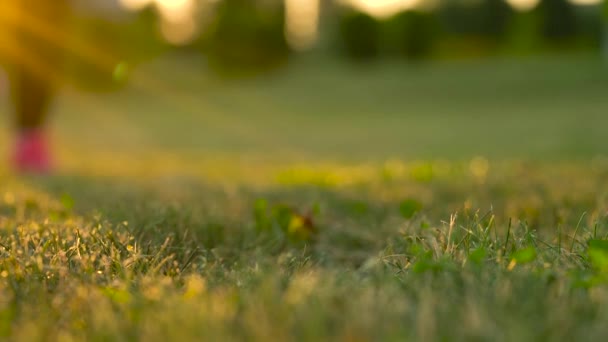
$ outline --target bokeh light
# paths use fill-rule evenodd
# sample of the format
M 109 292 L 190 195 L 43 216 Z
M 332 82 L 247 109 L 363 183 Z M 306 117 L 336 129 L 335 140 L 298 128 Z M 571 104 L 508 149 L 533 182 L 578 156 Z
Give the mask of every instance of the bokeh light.
M 200 20 L 197 16 L 201 9 L 207 10 L 208 5 L 219 0 L 118 0 L 123 8 L 130 10 L 139 10 L 150 5 L 154 5 L 161 15 L 160 32 L 165 40 L 174 45 L 186 44 L 195 39 L 200 30 Z M 319 34 L 320 0 L 285 0 L 286 20 L 285 35 L 290 46 L 296 50 L 304 50 L 313 46 Z M 403 11 L 415 8 L 432 8 L 438 4 L 438 0 L 334 0 L 339 3 L 367 13 L 377 18 L 386 18 Z M 517 11 L 530 11 L 539 4 L 541 0 L 503 0 Z M 596 5 L 601 4 L 602 0 L 567 0 L 575 5 Z
M 161 15 L 161 33 L 166 40 L 171 44 L 180 45 L 185 44 L 195 39 L 198 31 L 198 25 L 195 16 L 196 5 L 194 0 L 155 0 L 156 5 Z
M 569 0 L 569 2 L 570 2 L 577 5 L 596 5 L 601 4 L 603 0 Z
M 540 2 L 540 0 L 506 0 L 506 2 L 512 6 L 515 10 L 520 11 L 527 11 L 531 10 L 537 6 Z
M 420 4 L 423 0 L 338 0 L 343 4 L 351 6 L 356 9 L 367 13 L 378 18 L 385 18 L 393 15 L 401 11 L 402 11 L 414 8 Z
M 304 50 L 311 47 L 317 41 L 319 18 L 320 0 L 285 0 L 286 16 L 286 38 L 291 47 L 297 50 Z
M 198 31 L 198 27 L 197 23 L 193 17 L 190 16 L 178 21 L 167 20 L 163 18 L 160 24 L 161 33 L 166 40 L 170 43 L 176 45 L 181 45 L 186 44 L 190 42 L 195 39 Z
M 155 5 L 161 17 L 160 28 L 160 32 L 165 40 L 170 43 L 176 45 L 182 45 L 190 42 L 195 39 L 199 31 L 199 27 L 196 16 L 196 13 L 198 1 L 194 0 L 120 0 L 120 4 L 126 9 L 131 10 L 139 10 L 149 5 Z
M 194 0 L 154 0 L 163 18 L 170 21 L 175 22 L 188 20 L 188 18 L 192 16 L 195 8 Z
M 120 4 L 125 8 L 131 10 L 138 10 L 143 8 L 149 5 L 155 1 L 153 0 L 119 0 Z

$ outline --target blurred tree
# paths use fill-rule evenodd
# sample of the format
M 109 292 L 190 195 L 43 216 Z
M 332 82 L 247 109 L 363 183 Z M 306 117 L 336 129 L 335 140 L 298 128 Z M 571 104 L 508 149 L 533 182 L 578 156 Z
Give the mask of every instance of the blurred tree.
M 541 29 L 540 29 L 542 21 L 538 11 L 531 9 L 532 10 L 521 11 L 517 11 L 509 24 L 507 43 L 506 42 L 505 50 L 510 53 L 523 54 L 528 54 L 537 52 L 541 49 L 542 41 Z
M 504 0 L 484 0 L 480 6 L 480 11 L 483 19 L 481 24 L 482 34 L 484 36 L 497 41 L 502 41 L 505 37 L 507 33 L 509 23 L 513 18 L 515 14 L 513 8 Z
M 444 2 L 438 10 L 438 14 L 441 22 L 444 33 L 451 36 L 466 36 L 468 35 L 479 34 L 481 30 L 482 17 L 478 11 L 480 3 L 473 3 L 456 0 L 449 0 Z
M 583 48 L 589 48 L 599 52 L 602 47 L 603 32 L 602 5 L 592 5 L 578 6 L 574 9 L 577 17 L 578 35 L 582 44 L 581 44 Z
M 466 36 L 473 36 L 495 40 L 500 40 L 505 36 L 509 22 L 513 16 L 513 9 L 503 0 L 488 0 L 472 1 L 452 0 L 446 2 L 439 10 L 439 14 L 445 30 L 447 34 Z
M 339 14 L 339 34 L 340 44 L 346 55 L 356 60 L 370 60 L 378 56 L 380 52 L 381 40 L 380 22 L 370 15 L 353 9 L 343 9 Z
M 566 0 L 542 0 L 537 9 L 540 13 L 542 22 L 541 31 L 544 39 L 551 43 L 562 42 L 565 40 L 574 38 L 578 33 L 578 26 L 576 14 L 573 5 Z
M 211 68 L 224 76 L 239 76 L 273 68 L 282 64 L 287 58 L 290 51 L 284 34 L 285 26 L 284 3 L 278 0 L 259 1 L 253 0 L 222 0 L 218 5 L 214 23 L 210 25 L 210 29 L 205 47 Z
M 442 54 L 472 56 L 485 55 L 496 52 L 502 45 L 507 38 L 511 23 L 515 15 L 513 9 L 503 0 L 481 0 L 475 1 L 451 0 L 445 2 L 438 10 L 438 15 L 442 30 L 442 36 L 440 49 Z
M 387 42 L 389 51 L 393 51 L 400 55 L 412 60 L 422 60 L 431 56 L 438 32 L 438 24 L 433 12 L 411 11 L 403 11 L 386 21 L 386 30 Z
M 603 24 L 602 31 L 602 49 L 605 59 L 607 59 L 608 61 L 608 0 L 604 0 L 603 3 L 602 20 Z

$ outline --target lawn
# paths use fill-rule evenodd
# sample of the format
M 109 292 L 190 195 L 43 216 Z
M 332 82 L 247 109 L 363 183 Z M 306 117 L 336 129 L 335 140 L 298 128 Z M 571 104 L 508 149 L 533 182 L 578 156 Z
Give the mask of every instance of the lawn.
M 56 176 L 19 178 L 2 168 L 0 188 L 0 337 L 18 341 L 55 340 L 129 341 L 206 340 L 322 340 L 359 341 L 384 340 L 480 340 L 503 341 L 548 340 L 600 340 L 608 334 L 608 148 L 604 131 L 608 124 L 608 67 L 588 56 L 467 62 L 444 62 L 416 67 L 385 63 L 364 68 L 308 58 L 296 61 L 290 68 L 262 78 L 225 82 L 208 75 L 201 62 L 174 55 L 134 70 L 133 85 L 116 93 L 90 94 L 65 89 L 57 103 L 53 127 L 60 164 Z M 0 140 L 7 148 L 7 128 Z

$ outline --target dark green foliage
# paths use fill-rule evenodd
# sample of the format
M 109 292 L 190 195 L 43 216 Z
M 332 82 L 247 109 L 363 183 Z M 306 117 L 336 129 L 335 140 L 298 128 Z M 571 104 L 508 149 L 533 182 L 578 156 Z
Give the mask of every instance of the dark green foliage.
M 406 219 L 411 219 L 417 213 L 422 209 L 422 204 L 418 201 L 414 199 L 407 199 L 403 201 L 402 201 L 399 207 L 400 212 L 402 216 Z
M 506 35 L 509 23 L 513 20 L 514 12 L 511 6 L 507 4 L 505 0 L 484 0 L 480 6 L 480 10 L 482 17 L 482 35 L 488 38 L 500 40 Z
M 449 35 L 457 35 L 455 36 L 469 35 L 476 32 L 479 32 L 479 27 L 480 17 L 474 12 L 470 6 L 464 6 L 460 3 L 455 1 L 448 1 L 439 8 L 438 13 L 442 27 L 443 32 Z
M 566 0 L 542 0 L 537 9 L 540 13 L 542 18 L 542 24 L 541 31 L 544 38 L 550 42 L 557 42 L 572 38 L 576 36 L 578 32 L 578 24 L 575 11 L 574 6 Z
M 506 48 L 507 51 L 526 54 L 532 52 L 536 52 L 540 50 L 542 44 L 542 40 L 540 27 L 542 23 L 542 19 L 537 11 L 530 11 L 526 12 L 516 12 L 509 26 Z
M 237 75 L 271 69 L 280 65 L 285 61 L 289 54 L 289 50 L 284 33 L 284 8 L 282 2 L 278 1 L 264 2 L 259 2 L 252 0 L 224 0 L 218 5 L 215 21 L 211 28 L 206 48 L 209 62 L 214 71 L 224 75 Z
M 387 21 L 386 26 L 389 39 L 389 49 L 394 51 L 410 60 L 418 60 L 427 58 L 431 55 L 438 31 L 438 25 L 434 14 L 430 12 L 412 11 L 403 11 Z
M 585 46 L 591 47 L 595 50 L 600 50 L 602 39 L 604 35 L 604 21 L 607 20 L 602 18 L 601 4 L 596 6 L 581 6 L 575 9 L 577 20 L 578 32 Z
M 447 2 L 439 11 L 439 15 L 441 19 L 444 29 L 447 34 L 461 36 L 471 36 L 495 40 L 503 38 L 506 33 L 509 23 L 512 19 L 514 12 L 512 8 L 503 0 L 483 0 L 478 3 L 473 4 L 456 1 Z
M 484 247 L 480 247 L 470 252 L 468 258 L 469 261 L 476 265 L 480 265 L 486 260 L 487 256 L 487 252 L 485 248 Z
M 535 260 L 537 256 L 537 252 L 535 248 L 533 246 L 529 246 L 522 249 L 520 249 L 512 253 L 511 257 L 514 262 L 521 264 L 529 263 Z
M 339 20 L 339 36 L 340 44 L 345 54 L 351 58 L 357 60 L 369 60 L 378 56 L 381 48 L 381 31 L 379 21 L 369 15 L 362 12 L 351 10 L 345 10 L 341 12 Z

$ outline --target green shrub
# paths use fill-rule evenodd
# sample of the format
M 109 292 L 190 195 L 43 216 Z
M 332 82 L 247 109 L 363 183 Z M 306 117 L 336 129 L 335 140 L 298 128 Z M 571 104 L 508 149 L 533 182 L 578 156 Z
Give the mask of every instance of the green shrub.
M 509 23 L 512 21 L 515 14 L 513 8 L 503 0 L 484 0 L 479 8 L 482 16 L 481 27 L 481 31 L 482 35 L 488 38 L 500 41 L 506 36 Z
M 510 53 L 521 54 L 527 54 L 539 52 L 542 47 L 542 40 L 541 29 L 542 19 L 537 11 L 528 11 L 526 12 L 516 12 L 512 20 L 509 24 L 509 28 L 505 50 Z
M 437 11 L 437 19 L 441 28 L 441 39 L 439 39 L 439 53 L 443 55 L 464 57 L 483 56 L 496 53 L 502 46 L 509 36 L 513 20 L 516 15 L 511 7 L 502 0 L 482 0 L 477 2 L 451 1 L 445 2 Z
M 429 57 L 432 53 L 438 31 L 437 22 L 433 13 L 422 12 L 418 11 L 403 11 L 390 19 L 386 22 L 389 50 L 394 51 L 399 55 L 411 60 L 421 60 Z
M 289 55 L 289 50 L 284 33 L 284 4 L 279 1 L 261 2 L 253 0 L 223 0 L 218 6 L 215 21 L 208 36 L 208 42 L 205 44 L 209 62 L 212 69 L 223 75 L 236 75 L 270 69 L 282 65 Z
M 579 33 L 577 19 L 574 6 L 566 0 L 542 0 L 537 10 L 541 13 L 542 21 L 542 25 L 541 27 L 543 38 L 550 42 L 557 42 L 573 38 Z
M 340 14 L 339 19 L 339 35 L 340 45 L 344 53 L 349 57 L 356 60 L 369 60 L 378 57 L 381 47 L 381 33 L 379 21 L 367 14 L 362 12 L 348 9 L 344 9 Z
M 601 5 L 595 6 L 581 6 L 576 9 L 578 28 L 579 26 L 579 34 L 586 47 L 596 50 L 596 51 L 600 49 L 603 35 L 603 27 Z
M 483 0 L 478 3 L 471 4 L 460 1 L 452 1 L 448 2 L 439 9 L 439 16 L 441 20 L 444 31 L 449 35 L 464 36 L 470 36 L 492 40 L 501 40 L 506 34 L 509 22 L 512 18 L 514 12 L 510 6 L 503 0 Z

